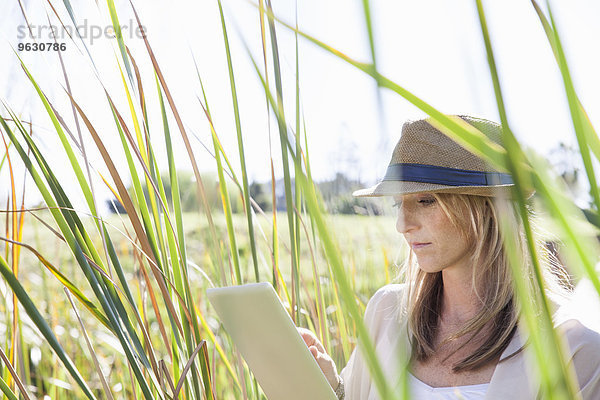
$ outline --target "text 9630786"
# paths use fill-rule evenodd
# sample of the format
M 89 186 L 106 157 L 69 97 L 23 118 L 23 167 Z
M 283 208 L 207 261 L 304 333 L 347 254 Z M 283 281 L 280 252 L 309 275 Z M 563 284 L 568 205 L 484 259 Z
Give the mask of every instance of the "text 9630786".
M 17 47 L 18 51 L 66 51 L 66 43 L 54 43 L 50 42 L 44 43 L 45 42 L 40 43 L 36 42 L 32 43 L 24 43 L 20 42 Z

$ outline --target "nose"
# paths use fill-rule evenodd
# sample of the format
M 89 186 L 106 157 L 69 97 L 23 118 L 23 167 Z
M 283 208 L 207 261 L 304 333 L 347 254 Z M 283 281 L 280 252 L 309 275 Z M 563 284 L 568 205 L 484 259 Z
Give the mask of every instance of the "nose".
M 408 208 L 403 204 L 398 207 L 398 214 L 397 218 L 396 227 L 397 231 L 402 234 L 405 234 L 417 228 L 417 223 L 413 211 Z

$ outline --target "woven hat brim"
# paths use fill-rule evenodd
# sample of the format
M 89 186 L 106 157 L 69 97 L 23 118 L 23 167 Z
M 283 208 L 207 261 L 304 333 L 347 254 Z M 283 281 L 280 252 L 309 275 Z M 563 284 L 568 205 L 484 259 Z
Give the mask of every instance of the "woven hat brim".
M 438 192 L 462 194 L 496 197 L 503 197 L 510 198 L 512 194 L 511 191 L 512 184 L 491 186 L 451 186 L 436 184 L 418 182 L 400 181 L 383 181 L 367 189 L 357 190 L 351 194 L 355 197 L 375 197 L 422 193 L 429 192 Z M 532 193 L 526 197 L 530 197 Z

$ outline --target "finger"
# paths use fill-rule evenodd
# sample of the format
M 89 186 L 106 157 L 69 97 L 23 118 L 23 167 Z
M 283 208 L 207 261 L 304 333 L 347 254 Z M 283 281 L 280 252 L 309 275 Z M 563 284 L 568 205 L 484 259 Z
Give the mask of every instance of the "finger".
M 336 369 L 335 364 L 331 358 L 325 353 L 318 353 L 318 355 L 315 359 L 319 367 L 322 371 L 329 382 L 332 383 L 332 388 L 337 381 L 337 373 Z M 311 354 L 312 352 L 314 356 L 314 354 L 311 349 Z
M 305 336 L 309 336 L 313 338 L 316 338 L 314 334 L 311 330 L 305 328 L 297 327 L 298 332 L 302 335 Z
M 308 348 L 315 359 L 315 360 L 321 369 L 325 372 L 330 368 L 330 359 L 327 354 L 319 352 L 317 348 L 314 346 L 312 346 Z
M 325 350 L 323 346 L 313 332 L 307 329 L 303 328 L 297 328 L 299 332 L 303 338 L 306 344 L 309 346 L 313 345 L 316 346 L 319 351 L 325 353 Z
M 316 346 L 319 351 L 319 352 L 323 353 L 327 353 L 326 352 L 323 346 L 319 340 L 315 338 L 313 345 Z
M 311 331 L 303 328 L 297 328 L 301 336 L 307 345 L 308 346 L 314 345 L 318 341 L 314 335 Z

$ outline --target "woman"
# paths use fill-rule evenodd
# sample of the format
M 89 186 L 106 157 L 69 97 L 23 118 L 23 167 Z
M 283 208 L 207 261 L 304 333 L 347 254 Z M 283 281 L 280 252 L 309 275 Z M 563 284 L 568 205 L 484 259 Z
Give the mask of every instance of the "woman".
M 413 399 L 535 399 L 539 392 L 534 369 L 529 366 L 526 332 L 520 332 L 518 305 L 515 298 L 510 267 L 500 231 L 500 207 L 509 211 L 512 181 L 510 176 L 498 172 L 440 132 L 426 120 L 405 123 L 384 179 L 373 188 L 356 191 L 354 196 L 393 196 L 398 211 L 397 228 L 411 247 L 402 285 L 388 285 L 378 290 L 366 306 L 365 321 L 388 383 L 397 390 L 403 370 L 408 369 L 408 382 Z M 335 365 L 313 333 L 301 329 L 302 336 L 339 398 L 349 400 L 372 400 L 380 398 L 360 350 L 355 349 L 346 366 L 338 376 Z M 574 366 L 583 399 L 600 399 L 600 336 L 577 320 L 554 321 L 567 339 L 570 359 Z M 553 263 L 545 260 L 545 279 L 549 297 L 557 306 L 568 297 L 568 280 L 559 278 L 561 270 L 552 271 Z M 469 117 L 459 117 L 477 128 L 493 141 L 500 143 L 501 127 L 493 122 Z M 515 245 L 522 250 L 524 273 L 531 275 L 523 233 L 514 214 L 503 212 L 512 216 L 515 235 L 511 235 Z

